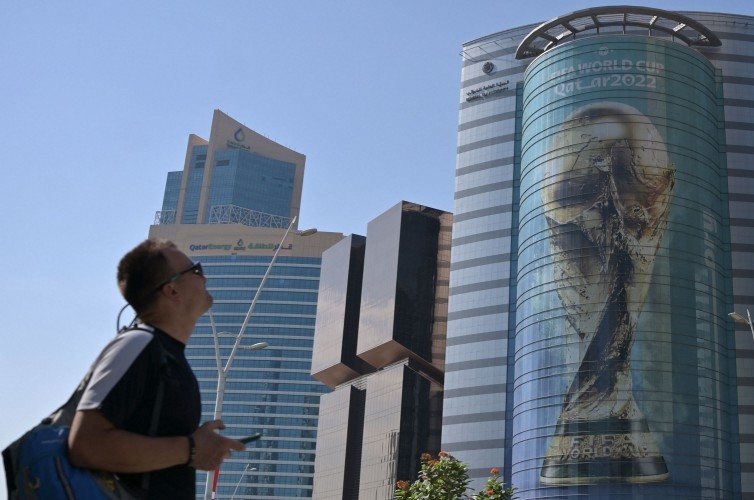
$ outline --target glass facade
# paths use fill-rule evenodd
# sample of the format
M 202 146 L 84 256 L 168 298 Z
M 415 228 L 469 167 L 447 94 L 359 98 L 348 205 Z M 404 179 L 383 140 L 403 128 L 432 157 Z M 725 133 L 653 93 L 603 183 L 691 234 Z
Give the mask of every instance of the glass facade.
M 207 146 L 194 146 L 192 152 L 188 167 L 188 180 L 187 180 L 181 224 L 194 224 L 198 223 L 197 219 L 205 169 L 205 163 L 207 152 Z M 166 185 L 166 193 L 167 193 L 169 185 Z
M 400 242 L 400 230 L 402 207 L 400 203 L 368 223 L 368 243 L 366 251 L 360 310 L 357 353 L 361 355 L 366 352 L 391 342 L 393 338 L 396 293 L 398 277 L 396 270 L 398 266 Z M 379 366 L 379 360 L 375 359 L 371 364 Z
M 427 451 L 436 452 L 439 444 L 439 434 L 431 432 L 430 419 L 434 409 L 435 416 L 439 417 L 441 405 L 441 387 L 404 364 L 398 364 L 367 377 L 360 480 L 360 493 L 358 498 L 373 498 L 381 500 L 393 499 L 397 480 L 413 480 L 418 472 L 420 455 Z
M 403 201 L 375 219 L 368 224 L 368 241 L 365 258 L 357 350 L 359 357 L 376 367 L 381 367 L 402 357 L 411 356 L 422 360 L 439 370 L 443 369 L 442 359 L 433 359 L 433 331 L 435 323 L 435 303 L 438 278 L 438 257 L 441 222 L 439 217 L 442 212 L 430 209 L 428 214 L 413 210 Z
M 215 163 L 212 175 L 212 182 L 209 197 L 209 207 L 220 205 L 233 205 L 261 212 L 287 217 L 291 217 L 291 205 L 296 167 L 293 163 L 281 161 L 241 149 L 225 149 L 216 151 L 214 157 Z
M 618 26 L 567 38 L 537 58 L 515 59 L 519 43 L 539 25 L 522 26 L 464 44 L 450 285 L 442 447 L 470 465 L 472 487 L 480 488 L 493 466 L 502 469 L 504 480 L 518 488 L 519 498 L 748 498 L 754 495 L 754 368 L 750 354 L 754 346 L 746 324 L 734 325 L 726 313 L 754 307 L 754 81 L 751 77 L 754 24 L 749 16 L 686 12 L 722 40 L 721 47 L 688 47 L 670 35 L 630 26 Z M 643 14 L 612 14 L 615 20 Z
M 435 288 L 437 280 L 438 241 L 440 221 L 415 212 L 406 212 L 402 218 L 400 230 L 400 257 L 398 261 L 394 338 L 413 352 L 430 362 L 437 361 L 432 359 L 432 343 L 434 322 Z
M 477 490 L 483 486 L 492 468 L 499 468 L 505 481 L 510 484 L 510 450 L 513 403 L 513 364 L 508 362 L 508 354 L 515 352 L 516 253 L 517 238 L 521 100 L 518 84 L 523 78 L 525 66 L 514 57 L 518 43 L 536 26 L 527 26 L 470 43 L 464 46 L 461 101 L 460 106 L 450 278 L 442 436 L 442 449 L 469 464 L 471 486 Z M 495 61 L 491 72 L 484 72 L 484 62 Z
M 222 420 L 226 423 L 225 435 L 240 437 L 259 432 L 264 437 L 248 447 L 247 452 L 237 453 L 223 465 L 217 492 L 220 498 L 230 496 L 235 489 L 238 498 L 295 498 L 311 496 L 320 395 L 329 389 L 310 376 L 320 258 L 278 257 L 259 299 L 244 336 L 244 346 L 266 341 L 270 347 L 256 351 L 238 351 L 227 380 Z M 215 300 L 212 310 L 217 332 L 239 332 L 251 300 L 271 258 L 256 256 L 207 257 L 199 258 L 208 279 L 207 286 Z M 210 320 L 206 314 L 199 323 L 185 352 L 201 384 L 204 420 L 211 419 L 214 411 L 217 374 Z M 220 336 L 222 360 L 226 360 L 235 341 L 234 336 Z M 197 476 L 197 491 L 203 493 L 206 476 L 201 472 Z M 238 279 L 246 280 L 241 288 L 234 283 Z
M 314 489 L 316 498 L 320 500 L 339 500 L 358 497 L 359 491 L 361 460 L 361 447 L 364 424 L 364 403 L 365 391 L 352 385 L 347 385 L 327 394 L 322 395 L 320 405 L 320 422 L 318 428 L 318 442 L 327 444 L 318 446 L 315 465 L 316 471 Z
M 164 211 L 176 211 L 177 208 L 183 171 L 168 172 L 165 190 L 164 193 L 162 209 Z
M 561 486 L 588 483 L 591 494 L 648 498 L 734 495 L 731 443 L 736 441 L 730 396 L 733 340 L 725 323 L 731 284 L 725 278 L 725 167 L 718 131 L 722 116 L 715 71 L 708 61 L 684 46 L 657 39 L 607 36 L 580 40 L 545 53 L 527 68 L 523 97 L 521 183 L 518 260 L 518 281 L 512 457 L 512 482 L 533 498 Z
M 161 211 L 155 219 L 160 224 L 242 224 L 253 227 L 267 227 L 286 228 L 290 221 L 299 216 L 306 156 L 274 142 L 246 127 L 219 110 L 214 111 L 209 141 L 191 133 L 182 171 L 169 172 Z
M 313 353 L 312 372 L 317 379 L 332 387 L 374 370 L 356 355 L 366 239 L 359 235 L 350 235 L 323 253 L 322 276 L 320 281 L 319 296 L 315 334 L 316 345 Z
M 393 498 L 397 480 L 415 478 L 421 453 L 438 453 L 442 410 L 442 374 L 447 316 L 447 284 L 451 214 L 406 202 L 401 202 L 369 223 L 367 239 L 354 235 L 325 251 L 315 334 L 313 374 L 336 390 L 323 396 L 313 498 L 324 500 L 364 498 L 389 500 Z

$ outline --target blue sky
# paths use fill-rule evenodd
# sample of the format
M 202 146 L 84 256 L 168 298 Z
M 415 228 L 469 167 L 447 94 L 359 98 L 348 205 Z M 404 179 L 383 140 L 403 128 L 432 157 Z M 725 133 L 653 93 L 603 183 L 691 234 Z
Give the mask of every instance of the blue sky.
M 754 4 L 749 0 L 707 1 L 599 2 L 567 1 L 534 3 L 484 0 L 334 1 L 138 1 L 119 2 L 75 1 L 69 2 L 14 2 L 4 5 L 0 47 L 1 91 L 0 138 L 5 143 L 0 200 L 4 218 L 2 223 L 0 309 L 4 323 L 0 353 L 0 449 L 63 402 L 115 330 L 115 317 L 123 302 L 115 287 L 115 267 L 122 254 L 144 238 L 161 202 L 167 172 L 182 168 L 189 133 L 207 138 L 213 110 L 217 107 L 247 126 L 307 156 L 300 225 L 330 231 L 365 234 L 367 222 L 402 199 L 452 211 L 462 43 L 492 33 L 596 5 L 621 4 L 649 5 L 670 10 L 715 10 L 754 15 Z

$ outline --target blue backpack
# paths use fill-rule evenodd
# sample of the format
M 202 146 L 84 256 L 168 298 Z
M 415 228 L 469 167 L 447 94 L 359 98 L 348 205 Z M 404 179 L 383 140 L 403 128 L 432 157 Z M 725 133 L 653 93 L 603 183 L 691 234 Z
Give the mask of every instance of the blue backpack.
M 93 373 L 92 367 L 66 403 L 36 426 L 6 448 L 2 453 L 4 463 L 9 500 L 32 500 L 83 499 L 132 500 L 142 497 L 148 488 L 149 474 L 145 474 L 142 484 L 142 491 L 136 492 L 124 485 L 115 474 L 75 467 L 68 458 L 68 446 L 67 442 L 71 424 L 79 402 Z M 152 412 L 149 435 L 155 435 L 164 393 L 164 381 L 161 376 L 157 390 L 157 394 Z M 161 365 L 166 362 L 166 353 L 162 352 Z
M 116 477 L 110 474 L 78 468 L 71 464 L 67 455 L 67 440 L 70 426 L 39 425 L 23 437 L 18 458 L 19 468 L 16 472 L 14 479 L 17 488 L 14 495 L 9 492 L 10 499 L 131 499 L 136 497 L 119 482 Z

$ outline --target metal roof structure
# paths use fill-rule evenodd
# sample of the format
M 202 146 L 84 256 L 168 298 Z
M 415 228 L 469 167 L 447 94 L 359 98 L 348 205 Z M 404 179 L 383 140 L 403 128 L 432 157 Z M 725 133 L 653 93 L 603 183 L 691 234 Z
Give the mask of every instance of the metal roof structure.
M 599 35 L 602 28 L 613 27 L 622 27 L 624 34 L 627 27 L 637 27 L 647 29 L 650 37 L 655 31 L 682 41 L 689 46 L 702 47 L 716 47 L 721 45 L 721 41 L 714 33 L 699 22 L 684 15 L 659 9 L 636 6 L 606 6 L 581 10 L 555 18 L 538 26 L 521 42 L 516 51 L 516 59 L 523 59 L 535 57 L 586 32 L 596 31 L 592 35 Z

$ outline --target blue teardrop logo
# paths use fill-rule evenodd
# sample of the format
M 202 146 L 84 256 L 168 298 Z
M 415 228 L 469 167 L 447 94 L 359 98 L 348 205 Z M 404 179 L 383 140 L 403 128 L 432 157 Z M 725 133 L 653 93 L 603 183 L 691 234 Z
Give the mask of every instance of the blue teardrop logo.
M 237 142 L 244 142 L 245 140 L 245 135 L 241 127 L 239 127 L 239 129 L 235 132 L 234 137 Z

